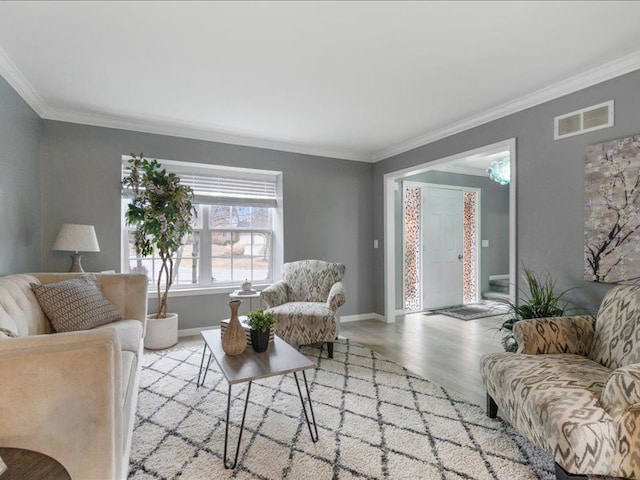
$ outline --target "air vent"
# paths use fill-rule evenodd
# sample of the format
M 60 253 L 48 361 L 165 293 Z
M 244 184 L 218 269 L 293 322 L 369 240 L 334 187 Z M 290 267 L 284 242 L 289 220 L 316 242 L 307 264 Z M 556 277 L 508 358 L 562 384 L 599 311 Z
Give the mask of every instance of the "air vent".
M 612 100 L 607 102 L 555 117 L 554 139 L 559 139 L 613 126 L 614 122 L 614 101 Z

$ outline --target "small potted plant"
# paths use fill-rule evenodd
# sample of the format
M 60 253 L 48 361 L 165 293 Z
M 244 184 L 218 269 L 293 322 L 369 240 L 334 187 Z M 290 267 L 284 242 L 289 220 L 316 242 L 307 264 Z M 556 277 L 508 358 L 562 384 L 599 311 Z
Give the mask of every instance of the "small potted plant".
M 549 273 L 537 274 L 523 266 L 525 280 L 527 285 L 528 293 L 523 290 L 523 298 L 518 302 L 505 302 L 509 308 L 509 312 L 504 316 L 499 330 L 505 333 L 502 343 L 506 352 L 517 352 L 518 345 L 513 335 L 514 324 L 522 320 L 537 318 L 560 317 L 576 310 L 568 308 L 568 301 L 564 300 L 565 296 L 571 289 L 565 290 L 559 293 L 555 292 L 556 282 Z
M 249 312 L 247 315 L 247 323 L 250 328 L 251 343 L 254 351 L 260 353 L 266 351 L 268 347 L 270 334 L 271 329 L 275 323 L 275 319 L 273 314 L 262 309 L 257 309 L 259 310 Z

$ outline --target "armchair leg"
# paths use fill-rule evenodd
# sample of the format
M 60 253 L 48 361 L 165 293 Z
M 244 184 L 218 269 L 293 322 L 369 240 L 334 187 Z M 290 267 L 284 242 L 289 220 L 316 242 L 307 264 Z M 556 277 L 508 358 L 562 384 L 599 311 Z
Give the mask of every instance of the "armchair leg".
M 332 359 L 333 357 L 333 346 L 334 346 L 333 342 L 327 342 L 327 344 L 328 358 Z
M 493 398 L 487 393 L 486 396 L 486 413 L 489 418 L 496 418 L 497 414 L 498 407 Z
M 555 468 L 556 480 L 586 480 L 588 476 L 579 474 L 573 474 L 568 472 L 562 467 L 557 463 L 555 463 Z

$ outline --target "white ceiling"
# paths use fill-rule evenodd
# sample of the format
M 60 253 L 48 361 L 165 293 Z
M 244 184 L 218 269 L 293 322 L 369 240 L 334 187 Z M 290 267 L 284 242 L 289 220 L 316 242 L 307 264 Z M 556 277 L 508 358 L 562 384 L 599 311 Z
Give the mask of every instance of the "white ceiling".
M 640 67 L 640 2 L 485 2 L 311 2 L 24 2 L 0 1 L 0 74 L 45 118 L 213 140 L 373 162 L 472 126 Z
M 444 163 L 437 166 L 432 169 L 433 171 L 437 171 L 486 177 L 488 176 L 487 169 L 491 166 L 491 162 L 503 160 L 510 157 L 510 153 L 508 150 L 487 154 L 478 154 Z

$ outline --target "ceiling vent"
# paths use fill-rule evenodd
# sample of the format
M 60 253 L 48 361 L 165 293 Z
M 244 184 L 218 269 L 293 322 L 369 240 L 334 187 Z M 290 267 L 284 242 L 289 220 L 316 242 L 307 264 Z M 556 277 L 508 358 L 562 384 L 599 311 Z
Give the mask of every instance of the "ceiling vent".
M 579 110 L 566 114 L 555 117 L 554 139 L 559 139 L 610 127 L 614 125 L 614 100 L 606 102 Z

